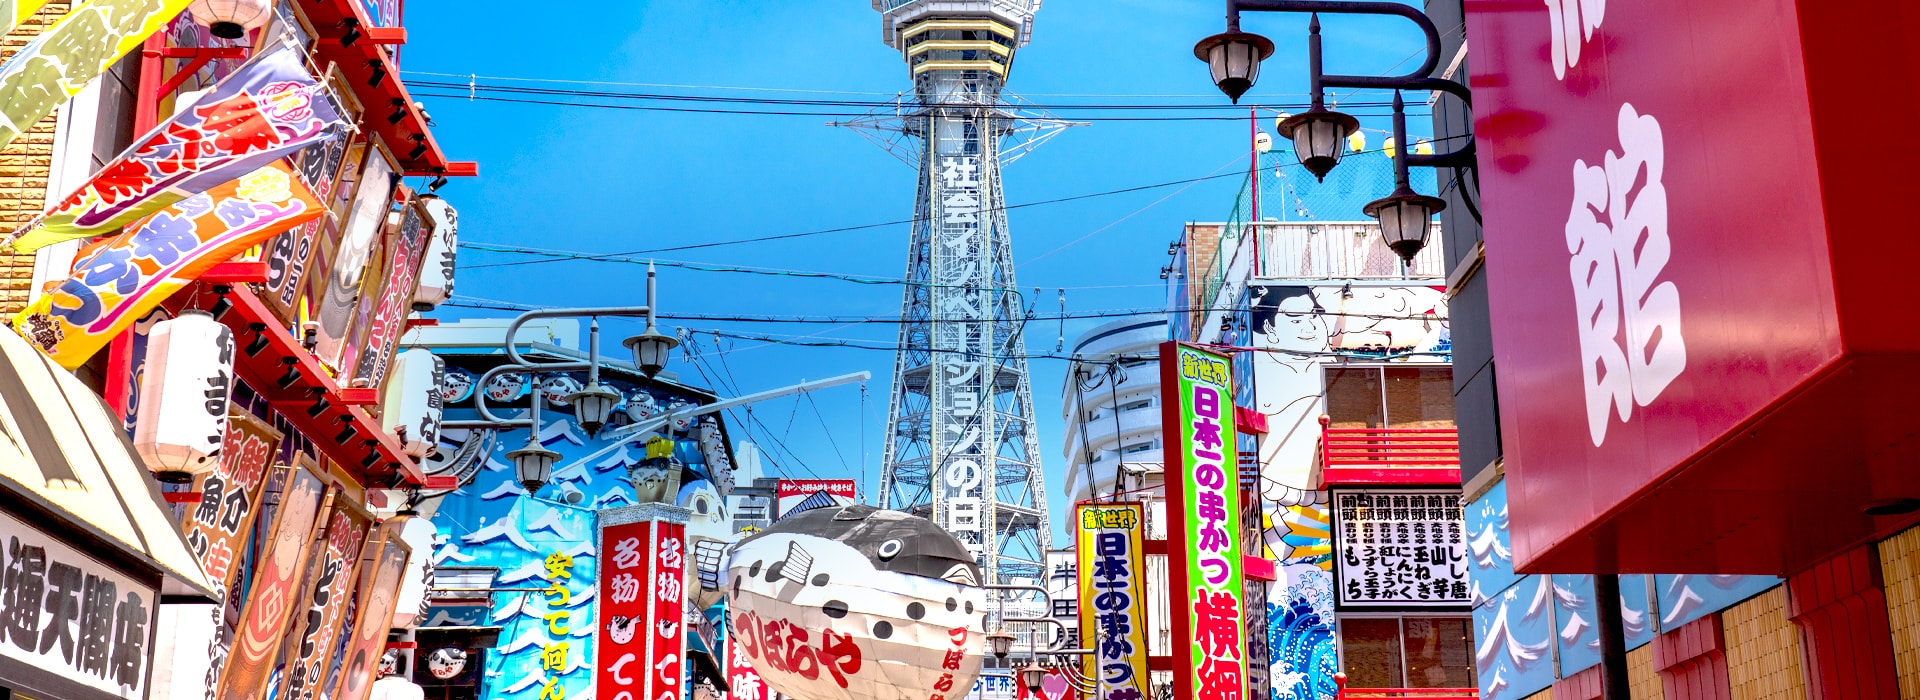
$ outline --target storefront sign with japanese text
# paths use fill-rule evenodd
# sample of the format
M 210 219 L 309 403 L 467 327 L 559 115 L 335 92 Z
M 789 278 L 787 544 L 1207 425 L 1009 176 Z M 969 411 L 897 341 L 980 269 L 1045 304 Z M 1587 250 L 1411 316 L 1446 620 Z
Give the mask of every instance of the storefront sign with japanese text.
M 290 700 L 311 700 L 320 696 L 323 682 L 336 660 L 332 650 L 341 630 L 368 530 L 369 518 L 356 507 L 342 498 L 336 498 L 333 511 L 328 520 L 323 551 L 313 558 L 309 579 L 311 586 L 306 597 L 304 614 L 295 614 L 291 630 L 299 630 L 292 653 L 287 660 L 280 697 Z
M 78 4 L 65 16 L 0 66 L 0 116 L 0 147 L 4 147 L 82 90 L 127 53 L 163 27 L 190 4 L 190 0 L 91 0 Z
M 427 229 L 423 201 L 415 199 L 402 210 L 400 227 L 386 235 L 386 255 L 382 259 L 382 268 L 366 276 L 360 305 L 368 311 L 364 327 L 364 335 L 356 345 L 360 350 L 352 377 L 380 387 L 388 370 L 409 313 L 427 244 L 432 232 Z
M 1469 604 L 1468 571 L 1463 539 L 1463 511 L 1459 492 L 1421 491 L 1337 491 L 1333 496 L 1332 520 L 1336 535 L 1337 603 L 1343 608 L 1410 608 L 1457 607 L 1464 611 Z
M 681 700 L 683 688 L 682 668 L 685 660 L 685 582 L 688 553 L 685 544 L 685 524 L 657 519 L 623 523 L 620 516 L 602 514 L 599 549 L 606 558 L 601 563 L 599 588 L 601 628 L 597 631 L 598 665 L 594 675 L 599 700 Z
M 1098 681 L 1097 700 L 1147 700 L 1151 688 L 1146 673 L 1148 658 L 1144 559 L 1144 506 L 1133 503 L 1112 503 L 1076 505 L 1075 516 L 1081 640 L 1095 652 L 1084 659 L 1083 674 Z
M 146 699 L 152 636 L 158 608 L 155 588 L 145 586 L 12 516 L 0 512 L 0 602 L 0 656 L 65 681 L 115 698 Z
M 293 306 L 312 260 L 316 238 L 328 219 L 317 217 L 297 227 L 280 234 L 263 246 L 259 259 L 267 263 L 267 280 L 260 285 L 260 298 L 283 323 L 291 327 L 298 322 Z M 348 149 L 348 137 L 335 137 L 310 146 L 294 158 L 296 177 L 310 189 L 323 208 L 333 201 L 340 170 Z
M 35 301 L 15 319 L 16 330 L 63 367 L 78 368 L 114 338 L 210 268 L 283 231 L 320 216 L 320 202 L 296 179 L 285 161 L 276 161 L 241 178 L 177 202 L 129 228 L 127 232 L 81 255 L 69 279 Z
M 377 674 L 380 657 L 383 652 L 401 582 L 410 552 L 408 546 L 398 538 L 404 518 L 383 523 L 380 527 L 387 535 L 370 570 L 362 572 L 358 595 L 357 618 L 340 665 L 340 679 L 335 690 L 330 697 L 334 700 L 366 700 Z
M 229 416 L 222 457 L 215 471 L 196 478 L 195 490 L 203 495 L 200 503 L 187 509 L 182 527 L 187 543 L 222 596 L 237 596 L 236 581 L 245 556 L 282 435 L 279 431 L 249 414 L 236 411 Z M 234 639 L 236 618 L 228 615 L 230 607 L 237 612 L 239 601 L 224 598 L 210 610 L 212 635 L 207 648 L 210 664 L 200 686 L 210 692 L 215 688 Z
M 310 468 L 301 467 L 290 470 L 287 485 L 252 570 L 253 578 L 224 670 L 220 669 L 219 693 L 208 695 L 208 700 L 218 697 L 257 697 L 263 694 L 292 613 L 298 605 L 297 586 L 316 536 L 315 531 L 319 516 L 331 508 L 332 494 L 323 499 L 323 484 Z
M 727 635 L 727 651 L 726 655 L 727 681 L 730 689 L 726 700 L 774 700 L 764 679 L 760 677 L 744 654 L 735 636 L 739 634 L 753 634 L 753 631 L 735 630 Z
M 3 239 L 22 252 L 65 240 L 114 234 L 125 226 L 183 200 L 239 178 L 325 138 L 336 137 L 343 122 L 326 89 L 308 74 L 303 53 L 293 47 L 284 47 L 255 60 L 152 131 L 39 218 Z
M 574 652 L 570 647 L 572 615 L 568 608 L 572 598 L 574 561 L 572 555 L 553 550 L 544 560 L 546 586 L 542 592 L 547 609 L 543 617 L 547 635 L 540 659 L 542 675 L 540 697 L 564 698 L 566 694 L 561 677 L 571 669 Z
M 775 519 L 811 508 L 854 504 L 857 500 L 857 481 L 850 479 L 778 479 L 776 487 L 777 510 Z
M 1184 544 L 1169 548 L 1169 581 L 1171 603 L 1175 696 L 1197 700 L 1242 700 L 1247 686 L 1243 633 L 1244 588 L 1236 458 L 1236 427 L 1232 401 L 1233 379 L 1229 357 L 1197 347 L 1171 341 L 1161 346 L 1162 386 L 1173 391 L 1162 414 L 1167 448 L 1169 542 Z
M 310 314 L 318 324 L 315 351 L 325 364 L 344 374 L 350 374 L 352 349 L 350 341 L 365 275 L 382 275 L 384 270 L 369 270 L 369 262 L 377 258 L 382 250 L 382 235 L 392 203 L 396 169 L 393 161 L 378 144 L 369 148 L 353 201 L 341 228 L 340 238 L 329 250 L 324 269 L 311 270 L 308 274 L 314 276 L 308 294 Z

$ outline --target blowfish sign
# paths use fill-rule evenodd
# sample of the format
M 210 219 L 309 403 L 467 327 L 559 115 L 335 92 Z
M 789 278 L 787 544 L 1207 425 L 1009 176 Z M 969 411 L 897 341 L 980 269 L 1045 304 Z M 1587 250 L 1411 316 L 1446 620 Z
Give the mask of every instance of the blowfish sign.
M 1173 400 L 1167 401 L 1163 419 L 1169 451 L 1168 472 L 1180 476 L 1169 480 L 1170 541 L 1187 543 L 1184 548 L 1168 550 L 1173 639 L 1187 641 L 1174 646 L 1175 696 L 1197 700 L 1241 700 L 1245 696 L 1246 664 L 1243 648 L 1243 578 L 1239 534 L 1241 527 L 1234 473 L 1236 433 L 1232 405 L 1233 385 L 1229 359 L 1223 355 L 1172 341 L 1161 345 L 1162 386 L 1175 389 Z
M 687 564 L 685 510 L 654 503 L 613 510 L 601 514 L 600 551 L 608 559 L 600 570 L 599 595 L 598 663 L 595 672 L 596 697 L 602 700 L 681 700 L 685 651 L 685 587 Z
M 1077 540 L 1081 636 L 1095 652 L 1086 659 L 1086 675 L 1098 681 L 1097 700 L 1142 700 L 1148 697 L 1147 677 L 1138 671 L 1148 668 L 1148 649 L 1145 636 L 1144 584 L 1141 563 L 1144 551 L 1144 510 L 1141 504 L 1077 505 L 1076 510 Z

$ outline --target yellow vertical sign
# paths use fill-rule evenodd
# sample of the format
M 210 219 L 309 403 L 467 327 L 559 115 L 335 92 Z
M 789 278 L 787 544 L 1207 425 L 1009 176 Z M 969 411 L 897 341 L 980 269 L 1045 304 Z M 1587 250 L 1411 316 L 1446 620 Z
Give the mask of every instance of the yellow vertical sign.
M 1098 682 L 1095 700 L 1144 700 L 1149 697 L 1147 626 L 1145 592 L 1144 509 L 1138 502 L 1076 505 L 1075 522 L 1081 644 L 1094 652 L 1084 657 L 1084 674 Z

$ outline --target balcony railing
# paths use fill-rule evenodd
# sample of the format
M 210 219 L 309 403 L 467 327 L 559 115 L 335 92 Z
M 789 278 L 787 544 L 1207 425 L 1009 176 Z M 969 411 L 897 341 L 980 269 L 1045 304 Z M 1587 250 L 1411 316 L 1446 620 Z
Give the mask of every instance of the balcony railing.
M 1333 428 L 1329 416 L 1320 416 L 1322 430 L 1320 458 L 1323 486 L 1458 484 L 1461 476 L 1457 428 Z
M 1447 688 L 1419 689 L 1407 688 L 1344 688 L 1336 695 L 1337 700 L 1372 700 L 1385 699 L 1408 700 L 1478 700 L 1477 689 Z
M 1324 279 L 1444 279 L 1447 272 L 1439 234 L 1439 224 L 1434 224 L 1426 246 L 1404 267 L 1398 255 L 1386 246 L 1377 221 L 1357 222 L 1264 222 L 1258 225 L 1258 259 L 1255 274 L 1263 278 Z

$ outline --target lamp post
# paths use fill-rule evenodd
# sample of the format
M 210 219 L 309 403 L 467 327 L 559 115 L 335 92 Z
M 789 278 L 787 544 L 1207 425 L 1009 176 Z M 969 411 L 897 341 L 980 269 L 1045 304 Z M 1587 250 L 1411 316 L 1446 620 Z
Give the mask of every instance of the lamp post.
M 1353 116 L 1324 108 L 1325 88 L 1385 89 L 1394 91 L 1394 139 L 1402 146 L 1392 154 L 1396 171 L 1396 191 L 1365 206 L 1362 211 L 1380 221 L 1389 247 L 1408 263 L 1424 246 L 1430 217 L 1445 207 L 1444 200 L 1413 192 L 1406 172 L 1409 166 L 1441 168 L 1477 168 L 1472 140 L 1452 151 L 1436 154 L 1412 154 L 1405 133 L 1404 105 L 1399 94 L 1402 90 L 1442 92 L 1456 96 L 1471 107 L 1470 89 L 1458 82 L 1431 77 L 1440 59 L 1440 35 L 1430 19 L 1415 7 L 1390 2 L 1315 0 L 1227 0 L 1227 31 L 1201 40 L 1195 47 L 1196 56 L 1207 62 L 1216 86 L 1236 102 L 1258 79 L 1258 60 L 1234 60 L 1238 57 L 1271 56 L 1272 42 L 1256 34 L 1240 31 L 1240 11 L 1311 13 L 1308 42 L 1311 104 L 1306 112 L 1288 117 L 1277 126 L 1281 136 L 1291 139 L 1301 165 L 1321 179 L 1338 164 L 1346 138 L 1359 127 Z M 1323 71 L 1319 13 L 1338 14 L 1393 15 L 1410 20 L 1422 30 L 1426 44 L 1425 59 L 1417 69 L 1398 76 L 1367 76 L 1327 74 Z
M 535 310 L 517 315 L 507 327 L 503 344 L 509 363 L 487 370 L 476 383 L 482 388 L 499 375 L 585 370 L 589 377 L 586 385 L 567 396 L 567 403 L 575 408 L 576 421 L 591 436 L 598 436 L 621 395 L 600 383 L 599 324 L 600 317 L 643 317 L 648 325 L 642 334 L 625 339 L 622 344 L 633 353 L 635 367 L 652 379 L 666 365 L 670 352 L 679 344 L 675 338 L 658 332 L 655 313 L 657 284 L 655 268 L 648 266 L 645 305 L 629 307 L 574 308 Z M 507 454 L 514 464 L 516 476 L 531 497 L 551 479 L 553 465 L 562 455 L 546 448 L 540 442 L 543 396 L 536 385 L 530 395 L 530 408 L 525 419 L 507 419 L 494 415 L 485 404 L 486 391 L 475 391 L 474 402 L 479 420 L 444 421 L 443 428 L 495 429 L 528 428 L 528 444 Z M 529 321 L 542 318 L 583 318 L 590 319 L 587 359 L 583 362 L 538 362 L 522 356 L 516 344 L 517 333 Z

